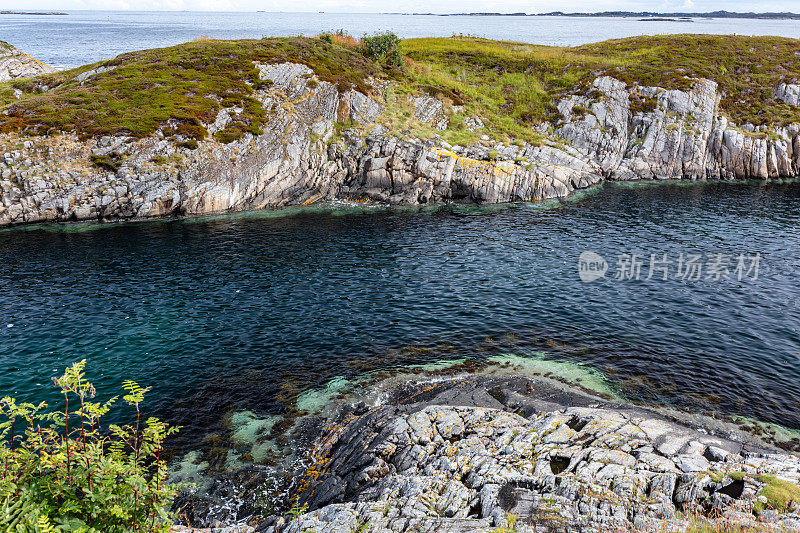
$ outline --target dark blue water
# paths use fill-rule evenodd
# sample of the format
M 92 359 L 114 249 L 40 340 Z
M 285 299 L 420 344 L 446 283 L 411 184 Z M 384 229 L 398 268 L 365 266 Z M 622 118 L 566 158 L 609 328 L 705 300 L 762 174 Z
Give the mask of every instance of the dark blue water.
M 0 15 L 0 38 L 54 66 L 69 68 L 114 57 L 120 53 L 184 43 L 203 35 L 224 39 L 252 38 L 305 35 L 309 36 L 342 28 L 356 36 L 390 30 L 404 38 L 443 36 L 465 34 L 495 39 L 550 45 L 569 46 L 638 35 L 689 33 L 755 35 L 777 35 L 795 38 L 800 37 L 800 25 L 791 20 L 699 19 L 690 22 L 642 22 L 636 18 L 612 18 L 472 16 L 443 17 L 434 15 L 413 15 L 392 13 L 284 13 L 186 12 L 70 11 L 67 16 Z
M 148 411 L 201 431 L 231 408 L 278 412 L 286 408 L 285 399 L 338 375 L 354 375 L 364 370 L 464 356 L 479 358 L 500 351 L 546 350 L 552 358 L 587 363 L 602 371 L 629 399 L 747 416 L 800 428 L 800 184 L 751 185 L 710 183 L 705 185 L 607 186 L 578 200 L 553 204 L 427 210 L 310 212 L 276 217 L 248 216 L 93 227 L 63 226 L 0 231 L 0 394 L 29 399 L 44 398 L 50 377 L 71 361 L 88 358 L 90 375 L 103 395 L 115 392 L 126 377 L 153 386 Z M 758 279 L 613 280 L 617 254 L 664 254 L 676 261 L 680 254 L 761 254 Z M 576 262 L 584 249 L 598 252 L 612 264 L 607 277 L 588 285 L 579 279 Z M 485 339 L 507 339 L 501 348 Z

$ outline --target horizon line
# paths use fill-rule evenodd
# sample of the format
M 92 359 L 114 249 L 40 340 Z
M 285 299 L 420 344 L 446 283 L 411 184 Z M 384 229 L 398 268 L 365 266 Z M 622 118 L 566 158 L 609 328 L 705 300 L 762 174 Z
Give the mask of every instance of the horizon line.
M 709 11 L 651 11 L 647 10 L 639 11 L 615 10 L 593 11 L 562 11 L 558 10 L 542 12 L 504 11 L 482 11 L 462 12 L 444 11 L 440 12 L 362 11 L 334 11 L 322 10 L 300 11 L 279 10 L 275 11 L 259 10 L 215 10 L 169 9 L 13 9 L 0 6 L 0 11 L 4 11 L 6 15 L 19 14 L 34 14 L 38 16 L 58 13 L 89 12 L 127 13 L 136 12 L 161 13 L 265 13 L 269 14 L 282 13 L 315 14 L 368 14 L 421 16 L 432 15 L 490 16 L 494 15 L 511 16 L 555 16 L 615 14 L 630 14 L 634 16 L 641 16 L 645 14 L 660 15 L 707 15 L 719 13 L 725 13 L 735 15 L 789 15 L 800 16 L 800 12 L 786 11 L 730 11 L 722 9 Z

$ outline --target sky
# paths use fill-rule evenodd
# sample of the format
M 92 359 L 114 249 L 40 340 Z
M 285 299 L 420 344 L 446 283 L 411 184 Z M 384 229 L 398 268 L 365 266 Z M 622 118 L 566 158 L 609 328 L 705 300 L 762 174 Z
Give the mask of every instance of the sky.
M 0 0 L 0 9 L 15 10 L 134 10 L 245 11 L 271 11 L 382 12 L 431 12 L 438 13 L 471 12 L 516 12 L 537 13 L 554 11 L 585 12 L 613 10 L 670 12 L 681 11 L 707 12 L 723 9 L 730 11 L 783 11 L 800 12 L 800 0 L 768 0 L 756 2 L 749 0 L 657 0 L 653 1 L 633 0 L 496 0 L 490 3 L 485 0 L 405 0 L 401 2 L 388 2 L 384 0 L 306 0 L 301 3 L 296 0 L 25 0 Z

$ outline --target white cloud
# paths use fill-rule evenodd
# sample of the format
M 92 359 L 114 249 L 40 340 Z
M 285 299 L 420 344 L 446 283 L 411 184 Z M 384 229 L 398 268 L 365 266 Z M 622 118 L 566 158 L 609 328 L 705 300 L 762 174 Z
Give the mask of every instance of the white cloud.
M 196 9 L 204 11 L 233 11 L 237 8 L 234 2 L 230 0 L 200 0 L 196 5 Z

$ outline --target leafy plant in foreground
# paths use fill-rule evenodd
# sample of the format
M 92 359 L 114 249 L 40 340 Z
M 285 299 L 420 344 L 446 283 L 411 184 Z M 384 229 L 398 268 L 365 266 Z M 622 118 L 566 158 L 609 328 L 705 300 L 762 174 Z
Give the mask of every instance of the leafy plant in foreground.
M 135 532 L 168 531 L 172 523 L 166 510 L 180 487 L 166 484 L 167 468 L 161 454 L 164 439 L 178 430 L 154 418 L 141 421 L 140 405 L 149 389 L 125 380 L 123 401 L 136 409 L 136 418 L 134 424 L 101 426 L 101 421 L 118 397 L 114 397 L 104 403 L 89 401 L 95 397 L 95 387 L 85 379 L 85 360 L 67 368 L 63 376 L 52 380 L 64 398 L 64 410 L 48 411 L 46 403 L 18 403 L 13 398 L 5 397 L 0 400 L 0 472 L 0 531 L 29 532 Z

